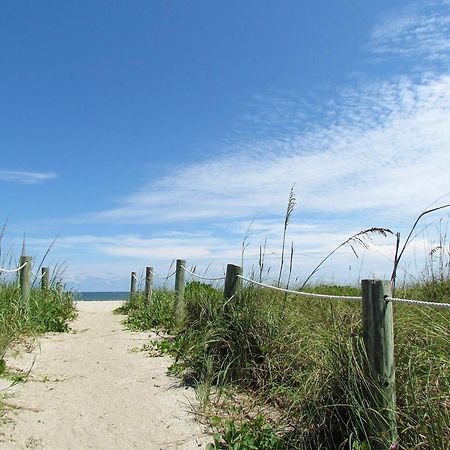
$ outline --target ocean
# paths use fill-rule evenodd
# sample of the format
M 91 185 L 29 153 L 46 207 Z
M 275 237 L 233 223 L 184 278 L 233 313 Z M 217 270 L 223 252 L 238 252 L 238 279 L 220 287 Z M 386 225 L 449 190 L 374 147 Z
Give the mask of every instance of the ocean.
M 78 292 L 74 294 L 76 300 L 85 301 L 123 301 L 128 299 L 130 294 L 129 292 Z

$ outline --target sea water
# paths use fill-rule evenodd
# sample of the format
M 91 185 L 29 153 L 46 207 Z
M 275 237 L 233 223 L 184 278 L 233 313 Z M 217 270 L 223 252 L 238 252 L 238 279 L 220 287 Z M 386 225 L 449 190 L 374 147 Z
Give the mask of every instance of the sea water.
M 124 301 L 128 299 L 131 293 L 127 292 L 77 292 L 75 295 L 75 299 L 81 301 Z

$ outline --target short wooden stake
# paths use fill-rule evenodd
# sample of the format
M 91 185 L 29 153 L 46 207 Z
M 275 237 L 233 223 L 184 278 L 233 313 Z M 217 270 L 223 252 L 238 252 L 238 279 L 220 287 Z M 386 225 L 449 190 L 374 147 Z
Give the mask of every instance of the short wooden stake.
M 41 270 L 41 276 L 42 274 L 41 281 L 41 290 L 45 291 L 49 289 L 49 268 L 47 267 L 42 267 Z
M 227 300 L 231 298 L 237 291 L 241 289 L 242 285 L 242 279 L 238 275 L 242 276 L 243 271 L 242 267 L 232 264 L 228 264 L 227 266 L 225 282 L 224 289 L 224 298 Z
M 374 384 L 374 390 L 371 394 L 371 401 L 375 402 L 375 406 L 380 414 L 375 414 L 373 419 L 378 428 L 373 434 L 378 438 L 371 444 L 373 449 L 384 449 L 382 436 L 393 444 L 397 439 L 396 406 L 393 320 L 393 312 L 392 303 L 386 301 L 384 297 L 392 295 L 389 282 L 378 280 L 362 280 L 362 316 L 364 341 L 368 359 L 370 376 Z
M 177 321 L 181 321 L 184 313 L 184 302 L 185 280 L 185 272 L 184 268 L 186 265 L 186 260 L 177 259 L 176 262 L 175 287 L 175 303 L 174 307 L 175 309 L 174 313 Z
M 153 267 L 146 267 L 145 280 L 144 306 L 148 306 L 150 304 L 151 300 L 152 293 L 153 277 Z
M 133 303 L 135 299 L 137 290 L 137 279 L 136 272 L 131 272 L 130 291 L 130 303 Z
M 26 264 L 20 271 L 19 275 L 19 279 L 21 294 L 21 299 L 22 305 L 27 311 L 29 308 L 29 298 L 31 290 L 31 273 L 32 257 L 26 256 L 20 256 L 20 266 Z

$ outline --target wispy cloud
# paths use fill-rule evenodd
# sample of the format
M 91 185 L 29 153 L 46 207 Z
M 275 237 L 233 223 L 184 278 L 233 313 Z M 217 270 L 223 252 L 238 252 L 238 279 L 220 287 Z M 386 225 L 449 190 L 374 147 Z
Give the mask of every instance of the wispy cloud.
M 450 2 L 446 0 L 432 0 L 413 3 L 407 12 L 400 12 L 379 23 L 372 32 L 371 50 L 379 55 L 404 56 L 414 58 L 419 58 L 423 70 L 424 63 L 429 62 L 434 63 L 439 62 L 450 63 L 450 41 L 449 37 L 450 21 Z
M 327 127 L 319 127 L 311 132 L 286 135 L 280 138 L 247 142 L 245 150 L 240 152 L 229 148 L 225 156 L 208 161 L 195 163 L 151 184 L 126 198 L 120 207 L 99 213 L 96 219 L 146 223 L 215 219 L 234 219 L 252 216 L 259 212 L 266 214 L 282 214 L 290 186 L 295 182 L 299 200 L 299 208 L 306 213 L 350 213 L 366 211 L 380 211 L 384 215 L 414 214 L 450 190 L 445 167 L 450 167 L 450 76 L 445 74 L 425 83 L 416 84 L 404 77 L 398 80 L 366 84 L 357 92 L 344 92 L 335 123 Z
M 386 78 L 367 76 L 356 85 L 341 87 L 337 94 L 314 107 L 292 94 L 256 97 L 249 114 L 243 114 L 241 125 L 235 138 L 216 145 L 212 154 L 218 155 L 174 170 L 171 174 L 149 182 L 139 190 L 120 200 L 117 207 L 91 215 L 87 220 L 134 224 L 163 224 L 173 230 L 183 222 L 195 222 L 212 231 L 209 237 L 188 236 L 148 239 L 127 237 L 96 242 L 98 249 L 109 256 L 162 259 L 184 254 L 200 262 L 239 257 L 240 239 L 245 232 L 249 218 L 256 216 L 250 239 L 256 244 L 247 248 L 247 256 L 256 261 L 261 241 L 270 237 L 269 252 L 275 262 L 281 236 L 281 223 L 290 187 L 295 183 L 298 202 L 296 213 L 302 220 L 301 224 L 291 224 L 289 239 L 294 242 L 301 268 L 304 272 L 341 241 L 364 228 L 396 225 L 395 231 L 407 229 L 418 213 L 438 200 L 449 202 L 450 194 L 447 169 L 450 163 L 450 1 L 431 1 L 421 3 L 379 22 L 373 31 L 368 46 L 372 56 L 397 58 L 398 63 Z M 391 243 L 377 242 L 372 245 L 375 255 L 370 266 L 374 273 L 388 276 L 393 247 Z M 341 272 L 356 261 L 348 248 L 327 270 Z
M 0 170 L 0 181 L 12 182 L 18 184 L 36 184 L 44 182 L 58 177 L 58 175 L 52 172 L 36 172 L 18 171 Z
M 291 96 L 257 96 L 258 112 L 243 119 L 252 125 L 246 134 L 241 132 L 236 140 L 224 144 L 219 157 L 195 162 L 143 187 L 140 191 L 123 198 L 118 207 L 90 216 L 95 220 L 114 220 L 125 223 L 169 223 L 198 220 L 235 220 L 261 213 L 265 215 L 282 214 L 288 189 L 295 183 L 301 210 L 306 213 L 347 214 L 364 213 L 371 217 L 396 217 L 415 214 L 439 198 L 449 194 L 450 188 L 445 168 L 450 166 L 450 70 L 441 62 L 450 61 L 450 3 L 446 1 L 431 1 L 412 7 L 407 11 L 380 22 L 374 29 L 370 43 L 370 50 L 377 54 L 395 54 L 397 58 L 414 55 L 421 61 L 426 59 L 440 64 L 423 66 L 423 76 L 418 77 L 415 64 L 411 74 L 401 72 L 387 79 L 367 79 L 355 87 L 342 87 L 339 94 L 311 112 L 303 100 Z M 260 135 L 254 132 L 255 127 L 272 126 L 272 131 Z

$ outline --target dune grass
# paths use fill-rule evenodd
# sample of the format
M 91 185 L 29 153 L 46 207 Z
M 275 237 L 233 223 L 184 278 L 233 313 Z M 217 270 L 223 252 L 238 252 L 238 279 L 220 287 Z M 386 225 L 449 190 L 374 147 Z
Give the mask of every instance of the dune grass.
M 227 402 L 228 412 L 220 420 L 220 413 L 212 413 L 219 433 L 209 448 L 371 449 L 369 442 L 379 441 L 380 448 L 389 448 L 391 443 L 381 436 L 373 436 L 378 413 L 368 394 L 373 388 L 372 382 L 365 372 L 366 365 L 361 322 L 361 306 L 356 303 L 299 298 L 263 289 L 245 289 L 229 302 L 224 302 L 222 290 L 196 282 L 187 284 L 185 295 L 185 312 L 182 322 L 176 325 L 173 320 L 173 292 L 155 293 L 154 302 L 146 309 L 138 302 L 128 309 L 128 325 L 133 328 L 146 329 L 162 326 L 175 334 L 164 348 L 175 357 L 177 372 L 197 381 L 203 395 L 204 405 L 210 405 L 218 393 L 241 392 L 240 398 L 257 399 L 257 403 L 271 408 L 272 414 L 256 413 L 253 401 L 250 413 L 238 414 L 229 421 L 229 409 L 246 407 Z M 397 413 L 400 449 L 450 449 L 450 313 L 446 310 L 394 305 L 397 394 Z M 447 285 L 436 283 L 413 286 L 395 295 L 450 302 Z M 358 289 L 340 286 L 315 286 L 312 291 L 340 295 L 358 295 Z
M 72 293 L 63 291 L 55 287 L 44 291 L 33 289 L 30 294 L 29 300 L 26 306 L 22 303 L 20 288 L 16 282 L 0 282 L 0 376 L 6 376 L 8 365 L 5 355 L 8 349 L 19 343 L 32 340 L 41 333 L 50 332 L 63 332 L 68 330 L 68 321 L 76 317 L 76 311 Z M 4 415 L 6 408 L 0 395 L 0 418 Z M 19 378 L 13 378 L 16 382 Z M 22 374 L 19 379 L 23 380 Z
M 142 301 L 129 302 L 127 323 L 131 328 L 144 329 L 160 327 L 173 332 L 173 337 L 159 344 L 159 349 L 173 356 L 175 360 L 170 370 L 196 382 L 204 411 L 217 432 L 207 449 L 255 449 L 347 450 L 409 449 L 446 450 L 450 447 L 450 311 L 394 303 L 394 322 L 397 404 L 398 442 L 393 444 L 387 436 L 379 435 L 379 424 L 383 417 L 376 400 L 378 383 L 368 373 L 368 366 L 362 334 L 361 305 L 353 302 L 303 298 L 258 287 L 246 287 L 225 302 L 222 290 L 196 281 L 186 285 L 182 314 L 174 314 L 174 293 L 154 293 L 154 303 L 145 308 Z M 445 232 L 437 245 L 432 249 L 421 281 L 396 290 L 395 296 L 450 303 L 450 255 Z M 352 296 L 361 295 L 358 288 L 332 285 L 306 286 L 310 279 L 327 259 L 343 246 L 367 248 L 372 235 L 395 235 L 390 229 L 377 227 L 361 231 L 341 243 L 320 262 L 299 288 L 317 293 Z M 420 219 L 427 214 L 450 205 L 421 212 L 402 247 L 398 232 L 392 283 L 395 287 L 396 272 L 403 253 Z M 287 227 L 295 204 L 295 196 L 291 188 L 284 224 L 280 269 L 277 286 L 281 285 Z M 260 250 L 260 280 L 264 269 L 265 244 Z M 292 269 L 292 244 L 288 283 Z M 246 246 L 244 237 L 243 254 Z
M 159 328 L 169 332 L 173 330 L 175 326 L 174 313 L 173 315 L 175 304 L 173 292 L 164 290 L 157 290 L 153 292 L 151 303 L 147 306 L 144 305 L 144 297 L 143 293 L 137 293 L 133 299 L 127 301 L 123 306 L 116 309 L 115 312 L 121 314 L 126 314 L 127 318 L 124 322 L 128 328 L 135 330 L 149 330 L 155 328 Z
M 27 308 L 22 304 L 20 290 L 16 282 L 0 283 L 0 359 L 2 359 L 9 346 L 14 342 L 27 337 L 32 337 L 38 334 L 50 331 L 57 332 L 67 331 L 68 327 L 68 321 L 74 318 L 76 314 L 75 305 L 72 293 L 68 292 L 64 292 L 57 288 L 53 288 L 43 291 L 36 289 L 32 289 Z

